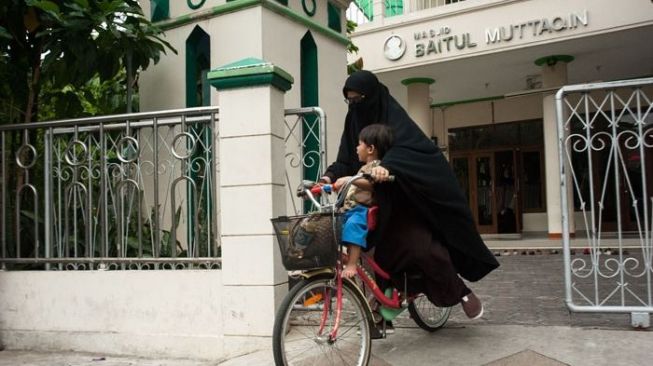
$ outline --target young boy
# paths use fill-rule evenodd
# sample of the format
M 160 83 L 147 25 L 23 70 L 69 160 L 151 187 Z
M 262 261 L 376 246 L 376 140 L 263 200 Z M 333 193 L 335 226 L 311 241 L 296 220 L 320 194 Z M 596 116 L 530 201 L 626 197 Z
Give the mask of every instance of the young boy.
M 360 255 L 361 249 L 367 248 L 367 215 L 368 207 L 374 205 L 373 188 L 373 181 L 360 179 L 353 183 L 347 193 L 343 207 L 344 212 L 342 234 L 342 242 L 348 247 L 348 261 L 343 272 L 343 277 L 350 278 L 356 274 L 356 268 Z M 390 147 L 392 143 L 392 132 L 389 126 L 381 124 L 371 124 L 362 129 L 359 135 L 359 142 L 356 149 L 359 161 L 365 163 L 358 173 L 370 174 L 373 168 L 379 165 L 385 153 Z M 341 177 L 334 184 L 334 188 L 337 192 L 348 182 L 351 177 Z

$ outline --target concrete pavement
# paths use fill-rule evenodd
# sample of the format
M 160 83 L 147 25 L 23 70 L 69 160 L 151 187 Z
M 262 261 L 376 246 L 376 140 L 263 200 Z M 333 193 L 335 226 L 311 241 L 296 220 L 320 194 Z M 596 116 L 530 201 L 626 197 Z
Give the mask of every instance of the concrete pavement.
M 372 341 L 373 358 L 371 365 L 415 366 L 420 365 L 477 365 L 500 366 L 517 365 L 540 366 L 558 365 L 589 366 L 607 365 L 642 366 L 653 364 L 653 332 L 649 330 L 635 330 L 631 328 L 629 314 L 573 314 L 568 312 L 563 303 L 564 288 L 561 255 L 542 251 L 529 255 L 503 255 L 498 258 L 502 266 L 481 282 L 470 285 L 486 305 L 486 313 L 482 319 L 475 321 L 466 320 L 459 306 L 455 308 L 445 328 L 431 334 L 420 329 L 403 313 L 396 322 L 397 332 L 385 339 Z M 125 366 L 129 365 L 158 366 L 207 366 L 211 365 L 232 366 L 273 365 L 271 350 L 267 349 L 226 361 L 158 360 L 69 353 L 42 353 L 11 351 L 0 351 L 0 366 Z

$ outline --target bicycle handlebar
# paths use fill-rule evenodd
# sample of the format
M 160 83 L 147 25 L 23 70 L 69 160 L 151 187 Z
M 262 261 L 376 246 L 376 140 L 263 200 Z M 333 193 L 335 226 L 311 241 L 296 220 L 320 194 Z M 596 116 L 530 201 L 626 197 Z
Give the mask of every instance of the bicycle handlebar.
M 310 181 L 303 181 L 297 191 L 297 197 L 306 197 L 312 201 L 315 206 L 322 210 L 326 208 L 317 201 L 316 196 L 322 193 L 333 193 L 333 184 L 328 184 L 320 185 Z M 342 207 L 347 192 L 352 184 L 359 179 L 364 179 L 373 180 L 372 175 L 365 173 L 361 174 L 357 174 L 351 177 L 341 189 L 335 204 L 333 205 L 335 209 Z M 391 183 L 395 181 L 395 175 L 389 175 L 387 181 Z

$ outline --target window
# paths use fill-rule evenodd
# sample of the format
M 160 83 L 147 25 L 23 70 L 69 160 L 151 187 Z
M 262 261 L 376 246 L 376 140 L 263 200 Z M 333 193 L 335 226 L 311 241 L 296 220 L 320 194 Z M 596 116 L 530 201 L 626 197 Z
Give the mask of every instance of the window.
M 403 14 L 403 0 L 385 0 L 385 11 L 384 15 L 385 17 L 389 17 Z
M 531 121 L 485 125 L 466 128 L 449 129 L 449 149 L 452 151 L 469 150 L 506 148 L 531 146 L 538 145 L 543 145 L 543 132 L 541 119 L 535 121 Z
M 151 21 L 154 22 L 167 19 L 169 18 L 169 0 L 151 0 Z
M 342 31 L 341 22 L 341 9 L 334 5 L 330 1 L 328 4 L 328 27 L 333 30 L 339 33 Z
M 207 73 L 210 68 L 210 37 L 201 27 L 196 26 L 186 41 L 186 107 L 206 106 L 210 105 L 210 87 L 206 77 Z

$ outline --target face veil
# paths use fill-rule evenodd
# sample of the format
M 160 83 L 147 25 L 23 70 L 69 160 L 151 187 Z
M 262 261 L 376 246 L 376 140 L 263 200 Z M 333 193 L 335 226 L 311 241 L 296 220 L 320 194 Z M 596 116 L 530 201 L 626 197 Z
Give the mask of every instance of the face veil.
M 370 124 L 387 122 L 387 109 L 389 93 L 387 87 L 380 83 L 376 76 L 371 72 L 363 70 L 352 73 L 347 79 L 343 88 L 343 95 L 347 97 L 347 91 L 354 91 L 359 93 L 364 96 L 361 102 L 349 105 L 349 112 L 352 119 L 358 130 Z

